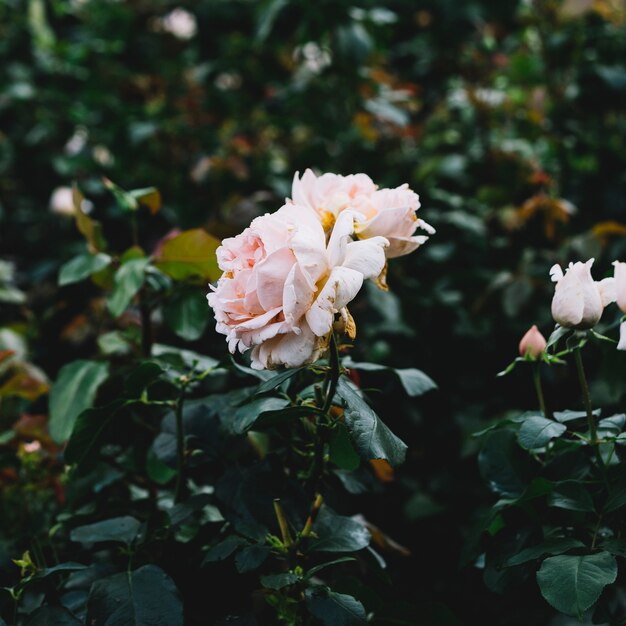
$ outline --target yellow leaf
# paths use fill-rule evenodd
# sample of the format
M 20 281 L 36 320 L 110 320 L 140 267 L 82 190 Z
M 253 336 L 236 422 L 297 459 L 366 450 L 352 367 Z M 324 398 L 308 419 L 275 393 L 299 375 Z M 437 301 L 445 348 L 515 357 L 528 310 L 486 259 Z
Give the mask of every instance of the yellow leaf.
M 82 208 L 84 197 L 78 188 L 76 184 L 73 185 L 72 194 L 76 224 L 78 229 L 87 241 L 90 252 L 94 254 L 98 252 L 103 251 L 106 247 L 106 243 L 102 234 L 101 225 L 96 221 L 89 218 Z
M 198 228 L 186 231 L 164 242 L 159 251 L 158 255 L 154 260 L 157 267 L 166 274 L 177 280 L 182 280 L 194 276 L 213 281 L 217 280 L 221 274 L 217 264 L 216 249 L 220 245 L 220 241 L 202 229 Z

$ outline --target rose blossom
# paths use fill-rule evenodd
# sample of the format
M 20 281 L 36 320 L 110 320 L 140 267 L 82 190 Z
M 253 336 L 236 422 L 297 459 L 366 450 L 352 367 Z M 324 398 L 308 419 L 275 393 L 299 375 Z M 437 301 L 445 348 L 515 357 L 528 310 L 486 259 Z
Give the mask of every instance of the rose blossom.
M 295 204 L 286 204 L 276 212 L 256 218 L 240 235 L 224 240 L 217 251 L 218 263 L 224 273 L 207 298 L 215 313 L 217 331 L 226 335 L 231 352 L 253 348 L 251 353 L 252 367 L 258 370 L 283 364 L 289 367 L 296 367 L 316 360 L 325 349 L 336 313 L 346 315 L 345 306 L 356 296 L 365 278 L 377 277 L 385 265 L 384 249 L 389 244 L 384 237 L 376 237 L 363 241 L 351 241 L 358 215 L 348 210 L 339 216 L 328 241 L 318 215 L 308 207 Z
M 340 213 L 346 209 L 352 209 L 364 215 L 366 219 L 356 224 L 355 233 L 361 240 L 380 235 L 388 239 L 390 244 L 386 251 L 386 258 L 392 258 L 411 253 L 429 238 L 423 235 L 413 235 L 418 228 L 434 235 L 435 230 L 425 222 L 417 217 L 416 213 L 420 206 L 419 196 L 405 184 L 394 189 L 379 189 L 367 175 L 359 174 L 344 176 L 328 173 L 317 176 L 308 168 L 301 177 L 296 173 L 293 180 L 292 197 L 294 203 L 311 207 L 319 214 L 325 229 L 329 230 Z
M 614 268 L 615 291 L 616 301 L 618 306 L 625 315 L 626 313 L 626 263 L 617 261 L 613 262 Z M 626 350 L 626 321 L 623 321 L 620 325 L 620 339 L 617 348 L 619 350 Z
M 550 269 L 550 276 L 556 284 L 551 308 L 553 317 L 557 323 L 564 327 L 580 329 L 589 329 L 596 325 L 601 317 L 605 306 L 611 302 L 615 301 L 615 283 L 613 278 L 607 278 L 598 282 L 594 281 L 591 275 L 591 267 L 595 259 L 591 259 L 586 262 L 571 263 L 564 274 L 560 266 L 556 264 Z
M 546 340 L 535 324 L 524 335 L 519 344 L 519 353 L 521 357 L 529 356 L 534 360 L 538 360 L 548 344 Z

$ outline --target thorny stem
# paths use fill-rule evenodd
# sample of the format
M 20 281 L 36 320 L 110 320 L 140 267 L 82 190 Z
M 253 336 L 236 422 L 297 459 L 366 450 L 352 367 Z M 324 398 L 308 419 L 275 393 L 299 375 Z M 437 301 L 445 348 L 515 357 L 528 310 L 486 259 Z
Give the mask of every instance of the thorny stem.
M 539 362 L 535 362 L 532 364 L 533 370 L 533 379 L 541 411 L 544 416 L 548 418 L 549 416 L 547 412 L 545 400 L 541 380 L 540 366 Z
M 593 412 L 589 390 L 582 360 L 581 348 L 577 347 L 574 351 L 575 361 L 585 407 L 590 435 L 590 444 L 593 446 L 598 465 L 603 472 L 606 469 L 599 449 L 596 424 Z

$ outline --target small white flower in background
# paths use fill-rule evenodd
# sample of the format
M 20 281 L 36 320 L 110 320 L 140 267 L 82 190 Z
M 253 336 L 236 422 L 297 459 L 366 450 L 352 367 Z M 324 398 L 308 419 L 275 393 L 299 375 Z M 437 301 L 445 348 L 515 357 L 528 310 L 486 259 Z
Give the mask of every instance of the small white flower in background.
M 99 144 L 93 147 L 92 154 L 94 160 L 98 164 L 103 167 L 109 167 L 113 165 L 115 160 L 112 154 L 108 148 L 103 145 Z
M 80 153 L 86 145 L 88 137 L 88 132 L 86 128 L 81 126 L 76 128 L 75 132 L 65 145 L 64 149 L 66 154 L 70 156 L 74 156 Z
M 195 36 L 197 32 L 197 22 L 195 16 L 191 13 L 182 8 L 178 7 L 173 10 L 159 20 L 159 30 L 167 32 L 182 40 L 188 40 Z
M 50 211 L 59 215 L 69 216 L 73 216 L 75 212 L 74 209 L 72 189 L 66 186 L 62 186 L 55 189 L 52 193 L 49 202 Z M 83 199 L 81 206 L 83 212 L 88 213 L 93 209 L 93 205 L 90 201 Z
M 626 313 L 626 263 L 617 261 L 613 262 L 614 268 L 615 291 L 616 301 L 618 306 L 625 315 Z M 626 350 L 626 321 L 623 321 L 620 325 L 620 339 L 617 348 L 619 350 Z
M 560 325 L 567 328 L 584 329 L 589 329 L 596 325 L 601 317 L 605 306 L 615 301 L 615 282 L 613 278 L 607 278 L 597 282 L 592 279 L 591 268 L 595 259 L 591 259 L 586 262 L 570 263 L 564 274 L 560 265 L 556 264 L 550 269 L 551 280 L 556 283 L 551 309 L 554 320 Z
M 521 340 L 519 346 L 519 353 L 522 358 L 529 356 L 534 360 L 539 359 L 547 346 L 547 342 L 545 338 L 534 324 L 525 334 Z

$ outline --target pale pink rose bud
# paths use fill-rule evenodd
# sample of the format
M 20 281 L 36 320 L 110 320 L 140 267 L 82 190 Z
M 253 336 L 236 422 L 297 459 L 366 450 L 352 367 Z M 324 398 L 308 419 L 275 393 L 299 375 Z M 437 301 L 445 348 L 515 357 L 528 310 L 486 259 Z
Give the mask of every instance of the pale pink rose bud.
M 281 365 L 296 367 L 315 361 L 326 349 L 335 318 L 358 293 L 364 280 L 378 276 L 384 267 L 387 239 L 377 237 L 364 241 L 352 241 L 357 215 L 349 210 L 339 215 L 328 240 L 318 216 L 311 208 L 291 203 L 285 205 L 275 213 L 258 217 L 238 236 L 224 240 L 217 252 L 218 265 L 224 273 L 208 295 L 208 301 L 215 314 L 217 331 L 226 335 L 230 350 L 243 352 L 251 348 L 251 366 L 257 370 Z
M 360 239 L 382 236 L 390 242 L 385 252 L 387 259 L 405 255 L 413 251 L 429 239 L 426 235 L 415 235 L 416 230 L 420 229 L 431 235 L 435 233 L 434 229 L 415 214 L 420 207 L 419 196 L 405 184 L 394 189 L 379 189 L 367 175 L 361 173 L 347 176 L 328 173 L 317 176 L 308 168 L 301 177 L 296 173 L 293 180 L 292 197 L 294 203 L 310 207 L 317 212 L 326 231 L 330 231 L 338 215 L 343 211 L 348 209 L 356 211 L 365 217 L 355 226 L 355 235 Z
M 626 322 L 622 322 L 620 325 L 620 337 L 619 342 L 617 348 L 619 350 L 626 350 Z
M 529 356 L 534 360 L 539 359 L 547 346 L 547 342 L 545 338 L 534 324 L 524 335 L 519 344 L 519 353 L 521 357 Z
M 616 301 L 619 308 L 626 314 L 626 263 L 617 261 L 613 262 L 614 268 L 615 290 Z
M 564 274 L 559 264 L 554 265 L 550 271 L 551 278 L 556 284 L 551 310 L 554 320 L 560 325 L 567 328 L 584 329 L 589 329 L 596 325 L 601 317 L 605 306 L 615 301 L 615 282 L 613 278 L 607 278 L 598 282 L 594 281 L 591 274 L 591 267 L 595 259 L 591 259 L 586 262 L 571 263 Z

